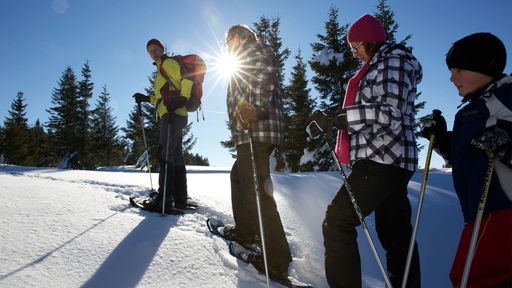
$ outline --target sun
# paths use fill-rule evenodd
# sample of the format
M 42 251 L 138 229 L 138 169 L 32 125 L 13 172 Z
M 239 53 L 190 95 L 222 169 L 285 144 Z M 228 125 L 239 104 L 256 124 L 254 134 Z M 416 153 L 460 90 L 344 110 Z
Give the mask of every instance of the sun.
M 229 79 L 234 75 L 238 74 L 240 71 L 240 63 L 239 59 L 235 56 L 227 53 L 224 53 L 217 58 L 216 65 L 215 65 L 219 74 L 225 79 Z
M 198 51 L 202 56 L 208 66 L 208 75 L 211 75 L 213 82 L 206 93 L 214 93 L 215 88 L 220 85 L 224 88 L 229 85 L 232 80 L 236 82 L 241 81 L 245 82 L 244 77 L 236 77 L 242 74 L 247 75 L 247 69 L 248 69 L 246 56 L 235 53 L 230 53 L 222 40 L 216 39 L 215 44 L 217 45 L 211 45 L 213 44 L 205 40 L 205 45 L 209 50 Z

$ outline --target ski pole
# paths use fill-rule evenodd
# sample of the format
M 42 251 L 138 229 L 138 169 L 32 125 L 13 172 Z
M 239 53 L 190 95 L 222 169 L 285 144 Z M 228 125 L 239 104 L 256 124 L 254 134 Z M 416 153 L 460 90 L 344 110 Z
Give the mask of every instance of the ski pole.
M 139 102 L 137 103 L 138 107 L 137 107 L 140 120 L 141 124 L 143 138 L 144 146 L 146 157 L 146 161 L 148 168 L 149 175 L 150 179 L 151 191 L 154 191 L 152 183 L 151 167 L 149 158 L 149 154 L 145 132 L 144 125 L 144 115 L 142 114 L 141 103 Z
M 164 186 L 163 192 L 162 211 L 162 215 L 166 215 L 165 212 L 165 207 L 167 190 L 168 180 L 168 174 L 169 153 L 169 149 L 170 135 L 171 131 L 170 116 L 168 112 L 167 119 L 167 129 L 166 142 L 165 161 L 165 165 Z
M 248 133 L 250 148 L 250 152 L 251 156 L 252 166 L 256 196 L 256 200 L 258 216 L 261 238 L 264 262 L 265 272 L 267 284 L 267 288 L 271 287 L 270 286 L 270 281 L 269 276 L 267 259 L 266 252 L 266 248 L 264 235 L 264 231 L 262 217 L 260 200 L 259 187 L 258 183 L 257 174 L 256 164 L 254 156 L 254 151 L 252 139 L 252 132 L 248 129 Z
M 329 146 L 331 151 L 331 155 L 337 168 L 342 176 L 345 186 L 350 198 L 356 213 L 363 228 L 365 234 L 368 241 L 377 263 L 381 272 L 383 276 L 387 287 L 392 288 L 392 286 L 375 246 L 370 234 L 367 226 L 362 212 L 355 198 L 355 196 L 347 180 L 347 177 L 339 162 L 336 154 L 334 149 L 331 144 L 328 140 L 326 135 L 324 132 L 324 139 Z
M 490 185 L 494 168 L 495 160 L 495 155 L 491 152 L 489 155 L 489 160 L 486 172 L 485 180 L 478 206 L 477 212 L 469 246 L 468 253 L 464 267 L 463 274 L 460 287 L 462 288 L 466 287 L 473 258 L 476 251 L 476 244 L 485 207 L 488 195 Z
M 405 288 L 407 282 L 414 249 L 415 245 L 416 237 L 417 232 L 420 218 L 422 207 L 426 186 L 429 170 L 432 152 L 433 146 L 435 139 L 435 133 L 430 135 L 429 143 L 423 177 L 421 189 L 420 188 L 419 201 L 416 216 L 415 222 L 412 233 L 407 257 L 406 264 L 401 287 Z

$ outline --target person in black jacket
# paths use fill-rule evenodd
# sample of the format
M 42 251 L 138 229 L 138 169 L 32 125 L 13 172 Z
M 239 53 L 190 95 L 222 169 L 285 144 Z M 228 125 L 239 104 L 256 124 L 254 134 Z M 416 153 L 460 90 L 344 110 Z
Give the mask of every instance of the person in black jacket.
M 486 184 L 486 175 L 490 154 L 496 158 L 483 217 L 479 231 L 478 240 L 468 280 L 468 287 L 512 287 L 512 164 L 511 160 L 512 150 L 512 77 L 502 74 L 506 63 L 506 50 L 500 39 L 490 33 L 475 33 L 456 41 L 447 53 L 446 62 L 451 74 L 450 80 L 455 86 L 462 97 L 462 107 L 456 114 L 452 131 L 447 131 L 445 119 L 439 110 L 434 110 L 432 114 L 427 116 L 427 120 L 421 132 L 423 137 L 428 138 L 434 133 L 434 148 L 452 167 L 453 181 L 461 206 L 465 224 L 450 274 L 450 278 L 454 287 L 460 287 L 464 267 L 468 253 L 468 249 L 483 188 Z

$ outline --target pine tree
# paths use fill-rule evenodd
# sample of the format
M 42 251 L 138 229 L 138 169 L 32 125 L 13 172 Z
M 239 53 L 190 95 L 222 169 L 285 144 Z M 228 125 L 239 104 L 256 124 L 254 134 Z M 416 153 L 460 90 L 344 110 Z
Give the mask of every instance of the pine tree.
M 91 117 L 91 126 L 90 130 L 91 140 L 91 147 L 94 152 L 95 166 L 109 166 L 118 165 L 121 163 L 124 151 L 118 136 L 118 129 L 115 118 L 112 114 L 112 109 L 109 104 L 110 98 L 106 86 L 103 86 L 99 99 L 94 110 L 92 110 Z
M 353 57 L 349 46 L 346 40 L 346 34 L 348 29 L 348 25 L 340 26 L 338 19 L 339 15 L 338 9 L 332 4 L 329 13 L 329 19 L 325 24 L 325 35 L 317 34 L 317 38 L 321 41 L 311 44 L 314 53 L 313 58 L 310 62 L 311 69 L 315 72 L 315 76 L 311 79 L 320 95 L 320 109 L 336 111 L 342 103 L 345 95 L 345 91 L 348 81 L 355 73 L 360 65 L 358 61 Z M 329 63 L 324 63 L 318 61 L 320 56 L 329 56 Z
M 32 156 L 33 156 L 30 145 L 29 130 L 26 115 L 26 110 L 27 104 L 24 104 L 25 101 L 23 92 L 19 91 L 16 96 L 16 97 L 11 104 L 11 108 L 8 112 L 9 114 L 4 123 L 4 149 L 6 162 L 11 164 L 28 166 L 32 164 Z
M 340 14 L 338 10 L 333 4 L 329 11 L 329 18 L 325 25 L 325 35 L 317 34 L 319 41 L 311 44 L 314 54 L 312 58 L 309 62 L 311 68 L 315 74 L 312 79 L 314 85 L 319 94 L 320 102 L 318 107 L 322 110 L 336 111 L 341 105 L 346 94 L 346 87 L 350 78 L 356 73 L 360 65 L 357 59 L 353 57 L 350 47 L 345 39 L 348 29 L 348 25 L 340 26 L 338 19 Z M 314 168 L 320 170 L 329 170 L 334 168 L 330 154 L 330 149 L 324 142 L 322 138 L 314 139 L 311 145 L 315 147 L 313 159 L 308 165 L 308 169 Z M 331 139 L 335 139 L 335 131 L 331 131 L 332 135 Z
M 159 121 L 156 118 L 156 106 L 148 103 L 141 103 L 141 111 L 138 110 L 138 106 L 135 102 L 133 109 L 130 114 L 125 127 L 120 130 L 125 134 L 124 139 L 128 144 L 129 150 L 125 165 L 126 164 L 134 165 L 145 150 L 143 136 L 143 129 L 146 136 L 146 140 L 151 167 L 151 171 L 157 172 L 160 155 L 159 141 L 160 127 Z M 145 95 L 149 96 L 153 95 L 153 84 L 158 71 L 154 71 L 148 78 L 149 86 L 144 89 Z M 143 128 L 141 121 L 141 115 L 144 121 Z
M 236 158 L 236 147 L 231 137 L 229 140 L 224 141 L 220 141 L 221 146 L 224 148 L 228 149 L 229 152 L 232 157 L 232 158 Z M 228 130 L 230 130 L 229 123 L 229 121 L 226 121 L 226 126 Z
M 47 125 L 50 142 L 52 162 L 50 163 L 53 165 L 57 164 L 65 155 L 76 155 L 82 145 L 81 142 L 83 139 L 80 133 L 81 122 L 79 112 L 79 104 L 77 95 L 78 89 L 76 81 L 76 77 L 71 67 L 67 66 L 58 82 L 58 87 L 53 90 L 52 97 L 52 107 L 46 111 L 50 114 Z M 68 168 L 81 168 L 81 164 L 76 159 L 72 159 Z
M 50 165 L 49 151 L 48 140 L 48 136 L 44 129 L 43 125 L 41 124 L 39 118 L 37 120 L 32 128 L 30 128 L 30 136 L 31 150 L 33 153 L 33 165 L 39 167 L 46 167 Z
M 96 150 L 91 150 L 91 146 L 89 140 L 90 117 L 89 102 L 93 95 L 94 84 L 92 82 L 91 70 L 89 65 L 89 61 L 86 61 L 81 71 L 82 80 L 78 82 L 77 102 L 78 106 L 79 128 L 78 132 L 81 139 L 80 144 L 77 149 L 77 160 L 81 162 L 83 168 L 89 169 L 93 169 L 93 159 L 99 159 L 90 154 Z
M 308 118 L 314 108 L 315 104 L 310 95 L 311 89 L 307 88 L 308 84 L 306 77 L 306 65 L 303 60 L 300 48 L 295 57 L 296 61 L 296 65 L 292 68 L 290 84 L 285 90 L 286 105 L 290 113 L 288 117 L 285 117 L 285 127 L 287 127 L 285 135 L 285 141 L 286 161 L 290 170 L 293 172 L 304 171 L 301 166 L 301 158 L 304 154 L 304 151 L 309 148 L 310 144 L 308 144 L 306 132 L 304 128 Z M 306 169 L 310 167 L 303 167 Z
M 128 143 L 127 148 L 128 148 L 127 155 L 124 160 L 126 165 L 131 165 L 135 164 L 138 158 L 144 151 L 144 145 L 142 132 L 142 128 L 138 111 L 136 104 L 133 109 L 130 113 L 128 119 L 126 123 L 126 127 L 121 128 L 121 130 L 124 134 L 123 140 Z
M 386 0 L 380 0 L 376 6 L 377 12 L 373 15 L 381 21 L 384 27 L 386 34 L 386 41 L 392 43 L 396 43 L 396 36 L 395 36 L 399 26 L 394 19 L 394 13 L 386 3 Z M 407 45 L 407 41 L 411 39 L 413 35 L 409 34 L 403 39 L 398 44 Z
M 159 171 L 159 166 L 158 164 L 161 157 L 160 154 L 160 138 L 161 120 L 157 114 L 156 106 L 148 103 L 142 103 L 143 112 L 146 121 L 145 126 L 145 132 L 150 158 L 152 171 Z M 148 79 L 150 83 L 148 87 L 145 90 L 146 95 L 154 95 L 153 85 L 157 75 L 157 71 L 154 71 Z
M 209 160 L 207 158 L 200 155 L 196 153 L 197 154 L 185 154 L 185 160 L 187 164 L 187 165 L 206 166 L 210 166 Z
M 0 164 L 5 162 L 5 129 L 0 122 Z
M 284 82 L 284 78 L 285 62 L 289 58 L 291 51 L 287 48 L 283 49 L 282 39 L 280 36 L 280 17 L 273 18 L 269 18 L 262 16 L 258 22 L 254 24 L 255 31 L 261 41 L 270 47 L 274 54 L 274 61 L 273 63 L 276 68 L 276 74 L 281 85 L 282 86 Z

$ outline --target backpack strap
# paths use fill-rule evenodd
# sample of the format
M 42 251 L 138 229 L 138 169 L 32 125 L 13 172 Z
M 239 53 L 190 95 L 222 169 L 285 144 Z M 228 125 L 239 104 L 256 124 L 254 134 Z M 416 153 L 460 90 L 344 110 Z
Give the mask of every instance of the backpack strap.
M 165 61 L 166 60 L 172 58 L 165 55 L 163 58 L 162 62 L 159 68 L 159 71 L 162 76 L 167 80 L 167 83 L 172 86 L 174 90 L 179 91 L 181 90 L 172 82 L 167 73 L 163 67 L 163 65 Z M 180 63 L 177 60 L 179 66 L 181 67 Z M 181 74 L 181 71 L 180 72 Z

